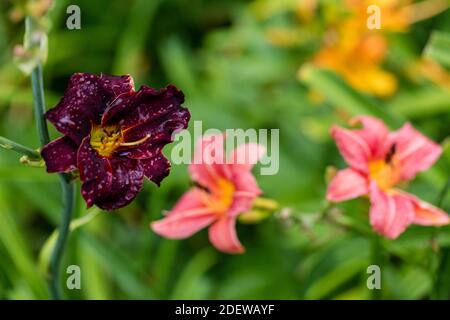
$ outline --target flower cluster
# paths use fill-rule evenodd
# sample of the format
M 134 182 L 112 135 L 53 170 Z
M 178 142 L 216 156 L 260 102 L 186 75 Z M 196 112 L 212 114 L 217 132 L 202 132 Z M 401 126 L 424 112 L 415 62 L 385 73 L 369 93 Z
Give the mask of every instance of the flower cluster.
M 408 16 L 404 8 L 405 3 L 400 1 L 376 1 L 346 0 L 346 7 L 350 13 L 347 18 L 342 20 L 335 26 L 329 29 L 323 46 L 313 59 L 315 63 L 320 66 L 331 69 L 338 73 L 356 89 L 367 93 L 379 96 L 388 96 L 393 94 L 397 87 L 397 80 L 393 74 L 383 69 L 381 65 L 387 53 L 387 40 L 384 34 L 385 31 L 402 31 L 409 25 Z M 371 5 L 376 5 L 383 14 L 383 23 L 382 30 L 369 30 L 366 25 L 368 17 L 367 8 Z
M 78 173 L 82 183 L 81 192 L 88 206 L 96 205 L 102 209 L 111 210 L 125 206 L 133 200 L 142 188 L 144 176 L 158 185 L 168 175 L 170 164 L 162 153 L 162 148 L 173 140 L 173 133 L 187 127 L 190 115 L 187 109 L 181 107 L 184 97 L 181 91 L 171 85 L 158 91 L 144 85 L 136 92 L 131 76 L 115 76 L 78 73 L 72 76 L 64 96 L 57 106 L 47 112 L 45 117 L 64 135 L 41 148 L 41 154 L 46 163 L 48 172 Z M 439 226 L 449 224 L 450 219 L 446 212 L 398 188 L 399 184 L 413 179 L 418 173 L 428 169 L 439 157 L 442 151 L 441 147 L 417 131 L 408 123 L 398 130 L 391 133 L 381 120 L 367 116 L 359 116 L 350 121 L 352 125 L 362 125 L 361 128 L 347 129 L 335 126 L 331 130 L 331 134 L 349 167 L 338 172 L 328 186 L 327 201 L 339 202 L 367 195 L 370 199 L 370 222 L 376 232 L 389 238 L 397 238 L 411 224 Z M 225 134 L 202 137 L 197 143 L 189 170 L 194 186 L 184 194 L 164 218 L 151 224 L 151 228 L 159 235 L 173 239 L 187 238 L 202 229 L 209 226 L 209 239 L 218 250 L 228 253 L 243 253 L 244 249 L 237 236 L 236 229 L 237 216 L 248 212 L 254 207 L 257 197 L 262 193 L 251 171 L 253 166 L 265 153 L 265 147 L 255 143 L 242 144 L 227 155 L 224 150 Z
M 188 110 L 181 107 L 184 97 L 181 91 L 171 85 L 159 91 L 143 85 L 137 92 L 134 88 L 133 79 L 129 76 L 115 76 L 78 73 L 72 76 L 68 87 L 63 97 L 57 106 L 47 112 L 45 116 L 64 136 L 55 140 L 43 147 L 41 153 L 46 163 L 48 172 L 71 172 L 78 171 L 82 182 L 81 192 L 88 206 L 95 204 L 103 209 L 110 210 L 125 206 L 133 200 L 141 189 L 144 176 L 158 185 L 169 174 L 170 164 L 162 153 L 163 146 L 172 141 L 173 132 L 186 128 L 190 117 Z
M 360 91 L 373 95 L 383 97 L 391 96 L 397 89 L 397 79 L 393 73 L 386 70 L 382 65 L 388 53 L 388 40 L 387 33 L 404 32 L 416 21 L 428 18 L 447 9 L 449 4 L 439 1 L 423 1 L 419 4 L 413 4 L 411 0 L 345 0 L 346 17 L 331 25 L 325 36 L 323 46 L 313 59 L 314 63 L 322 67 L 330 69 L 341 75 L 351 86 Z M 378 8 L 379 14 L 372 12 L 374 18 L 380 18 L 380 29 L 369 29 L 368 24 L 372 19 L 369 14 L 368 8 Z

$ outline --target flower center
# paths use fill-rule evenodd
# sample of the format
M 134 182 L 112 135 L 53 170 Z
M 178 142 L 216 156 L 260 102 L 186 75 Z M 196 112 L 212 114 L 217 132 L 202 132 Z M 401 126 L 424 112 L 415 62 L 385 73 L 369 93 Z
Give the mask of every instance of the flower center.
M 219 214 L 222 214 L 228 211 L 233 202 L 233 197 L 235 190 L 233 183 L 226 179 L 220 178 L 217 183 L 217 187 L 212 190 L 208 190 L 208 194 L 205 190 L 205 204 L 213 211 Z
M 369 166 L 370 178 L 371 180 L 375 181 L 380 189 L 386 191 L 391 188 L 398 183 L 399 179 L 399 173 L 400 173 L 398 169 L 393 161 L 387 162 L 384 160 L 378 160 L 369 162 Z
M 119 126 L 107 126 L 103 127 L 98 125 L 94 125 L 91 130 L 90 137 L 90 144 L 97 152 L 101 156 L 108 157 L 112 155 L 119 147 L 134 146 L 144 142 L 151 136 L 147 135 L 143 138 L 133 142 L 124 142 L 123 132 Z

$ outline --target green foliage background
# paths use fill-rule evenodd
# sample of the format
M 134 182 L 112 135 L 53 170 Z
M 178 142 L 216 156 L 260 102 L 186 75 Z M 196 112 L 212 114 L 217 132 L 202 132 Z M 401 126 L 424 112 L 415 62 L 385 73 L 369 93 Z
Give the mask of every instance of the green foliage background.
M 52 26 L 49 35 L 49 58 L 44 70 L 47 107 L 54 106 L 65 89 L 69 76 L 75 72 L 131 74 L 137 83 L 160 87 L 172 82 L 184 91 L 193 120 L 203 120 L 203 128 L 280 128 L 280 172 L 273 176 L 256 176 L 267 197 L 275 199 L 284 207 L 292 208 L 296 215 L 306 217 L 320 210 L 326 191 L 325 170 L 330 164 L 340 168 L 345 165 L 327 131 L 333 123 L 344 124 L 348 115 L 371 114 L 384 118 L 394 130 L 406 121 L 410 121 L 425 134 L 440 142 L 450 135 L 450 92 L 424 79 L 411 80 L 407 75 L 412 60 L 419 59 L 434 30 L 450 32 L 450 11 L 414 25 L 408 33 L 390 35 L 390 48 L 386 66 L 395 72 L 400 81 L 400 90 L 390 99 L 377 99 L 357 93 L 331 72 L 313 69 L 306 82 L 298 81 L 297 71 L 320 47 L 321 37 L 310 36 L 299 46 L 291 48 L 276 47 L 266 39 L 267 26 L 295 26 L 294 17 L 288 12 L 282 12 L 263 22 L 252 13 L 249 0 L 191 0 L 77 1 L 57 0 L 49 16 Z M 345 228 L 323 220 L 310 225 L 284 224 L 275 215 L 255 225 L 238 225 L 238 234 L 247 251 L 244 255 L 232 256 L 219 253 L 209 244 L 205 230 L 185 241 L 172 241 L 158 237 L 149 228 L 149 223 L 161 217 L 162 211 L 169 209 L 190 185 L 185 165 L 176 166 L 159 188 L 146 181 L 143 191 L 129 207 L 109 213 L 103 211 L 90 222 L 72 232 L 62 266 L 79 265 L 82 271 L 82 290 L 64 291 L 69 299 L 359 299 L 381 298 L 401 299 L 450 298 L 450 227 L 437 229 L 413 226 L 394 242 L 375 236 L 368 226 L 368 200 L 361 199 L 341 204 Z M 56 175 L 47 174 L 44 169 L 21 166 L 16 154 L 0 149 L 0 299 L 44 299 L 49 297 L 43 273 L 38 262 L 40 249 L 58 224 L 61 205 L 59 183 Z M 0 0 L 0 134 L 34 148 L 40 147 L 33 120 L 30 82 L 12 62 L 12 48 L 23 41 L 23 22 L 14 23 L 9 19 L 10 1 Z M 446 153 L 430 171 L 422 174 L 408 186 L 408 190 L 435 204 L 450 172 L 450 151 L 447 144 Z M 371 291 L 366 288 L 367 266 L 374 263 L 382 266 L 382 291 Z M 66 29 L 66 9 L 69 4 L 79 4 L 82 14 L 82 30 Z M 326 98 L 315 104 L 307 95 L 312 88 Z M 76 217 L 86 215 L 85 204 L 78 195 Z M 448 42 L 442 41 L 440 51 L 448 63 Z M 443 206 L 448 212 L 450 206 L 450 196 L 446 196 Z M 322 6 L 333 5 L 331 1 L 320 1 Z M 302 28 L 303 34 L 316 33 Z M 59 136 L 52 128 L 52 138 Z M 67 278 L 63 271 L 61 282 Z M 164 152 L 170 154 L 170 146 Z

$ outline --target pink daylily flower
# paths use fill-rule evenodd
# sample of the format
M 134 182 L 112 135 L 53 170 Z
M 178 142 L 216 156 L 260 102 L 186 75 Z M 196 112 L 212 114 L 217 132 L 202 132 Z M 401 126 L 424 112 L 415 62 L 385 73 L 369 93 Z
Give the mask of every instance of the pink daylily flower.
M 442 153 L 442 148 L 416 130 L 408 123 L 398 130 L 390 133 L 381 120 L 367 116 L 360 116 L 351 120 L 351 125 L 361 124 L 363 128 L 350 130 L 334 126 L 331 130 L 331 134 L 349 167 L 339 171 L 330 184 L 327 191 L 327 200 L 333 202 L 339 202 L 359 197 L 365 195 L 369 196 L 371 205 L 370 210 L 370 222 L 375 231 L 386 237 L 393 239 L 397 238 L 411 224 L 431 226 L 442 226 L 450 223 L 450 219 L 447 213 L 440 209 L 419 199 L 413 195 L 396 188 L 399 183 L 412 180 L 418 173 L 426 170 L 432 166 Z
M 189 172 L 196 185 L 184 194 L 172 210 L 162 219 L 151 224 L 153 231 L 162 236 L 172 239 L 180 239 L 187 238 L 205 227 L 209 226 L 209 238 L 211 243 L 222 252 L 235 254 L 244 252 L 244 248 L 237 237 L 235 224 L 237 216 L 241 213 L 251 209 L 254 199 L 259 196 L 261 192 L 254 177 L 251 172 L 252 166 L 265 154 L 265 148 L 261 145 L 253 143 L 240 145 L 227 156 L 223 152 L 224 135 L 214 135 L 201 138 L 196 146 L 193 163 L 189 167 Z

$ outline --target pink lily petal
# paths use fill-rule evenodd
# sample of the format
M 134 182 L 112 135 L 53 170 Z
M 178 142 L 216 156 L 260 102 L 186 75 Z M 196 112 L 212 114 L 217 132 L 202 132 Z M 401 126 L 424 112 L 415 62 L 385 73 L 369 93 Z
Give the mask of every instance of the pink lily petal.
M 335 126 L 333 126 L 331 130 L 331 135 L 335 140 L 338 148 L 340 152 L 348 164 L 352 167 L 362 172 L 367 173 L 369 168 L 367 166 L 369 158 L 371 155 L 371 150 L 367 142 L 356 133 L 351 130 L 345 129 Z
M 247 144 L 243 144 L 239 146 L 234 150 L 230 153 L 228 162 L 231 166 L 233 170 L 246 170 L 250 171 L 255 164 L 259 161 L 259 159 L 263 157 L 267 149 L 262 145 L 255 143 L 249 143 Z
M 258 185 L 254 176 L 250 171 L 238 171 L 233 174 L 232 180 L 235 187 L 235 191 L 233 197 L 233 203 L 228 212 L 228 216 L 232 217 L 236 216 L 241 213 L 249 210 L 252 208 L 253 202 L 262 192 Z
M 338 172 L 331 182 L 328 187 L 327 194 L 327 200 L 334 202 L 339 202 L 356 198 L 369 193 L 368 182 L 366 177 L 355 170 L 351 168 L 338 171 Z
M 236 231 L 235 225 L 236 221 L 235 218 L 229 217 L 227 216 L 220 219 L 212 225 L 209 229 L 209 238 L 212 244 L 219 250 L 226 253 L 235 254 L 243 253 L 245 250 L 241 244 L 237 236 Z
M 241 193 L 252 194 L 255 196 L 259 196 L 262 192 L 258 185 L 256 180 L 252 173 L 249 171 L 243 171 L 238 173 L 234 173 L 231 180 L 233 183 L 235 187 L 235 192 L 237 193 Z
M 217 187 L 217 183 L 220 178 L 225 178 L 231 175 L 225 163 L 225 158 L 223 149 L 224 135 L 212 135 L 214 136 L 203 137 L 197 142 L 194 154 L 194 160 L 192 164 L 190 164 L 188 170 L 193 180 L 206 187 L 212 190 Z
M 171 215 L 186 212 L 194 212 L 199 210 L 203 211 L 205 204 L 205 196 L 204 191 L 198 188 L 192 188 L 182 195 L 182 196 L 171 210 L 166 215 Z
M 409 225 L 413 222 L 414 216 L 414 207 L 411 200 L 399 193 L 389 194 L 382 191 L 378 188 L 375 182 L 372 182 L 370 186 L 370 199 L 371 203 L 370 214 L 370 221 L 373 228 L 379 233 L 387 238 L 394 239 L 404 232 Z
M 392 138 L 396 146 L 396 158 L 399 163 L 399 166 L 401 170 L 401 180 L 411 180 L 420 172 L 428 169 L 436 162 L 442 152 L 441 146 L 437 144 L 417 131 L 408 122 L 400 129 L 392 134 Z
M 216 215 L 203 205 L 203 196 L 202 191 L 196 188 L 194 188 L 183 195 L 171 212 L 168 213 L 165 218 L 152 223 L 151 226 L 154 232 L 162 236 L 173 239 L 182 239 L 190 236 L 209 225 L 217 219 Z
M 429 203 L 425 202 L 413 195 L 405 192 L 401 193 L 410 200 L 413 204 L 415 212 L 415 215 L 413 223 L 421 225 L 430 226 L 439 226 L 446 225 L 450 223 L 450 216 L 446 212 L 441 209 L 434 206 Z
M 183 239 L 191 236 L 202 229 L 206 227 L 216 220 L 215 215 L 211 214 L 205 214 L 191 215 L 185 216 L 182 214 L 178 214 L 176 215 L 171 215 L 158 221 L 152 223 L 151 227 L 153 231 L 161 236 L 171 239 Z
M 369 147 L 371 151 L 371 157 L 377 159 L 384 157 L 390 146 L 389 135 L 388 129 L 382 121 L 376 118 L 368 116 L 360 116 L 352 119 L 351 122 L 352 125 L 362 124 L 363 128 L 354 130 L 352 131 L 357 134 L 366 142 Z
M 220 164 L 223 164 L 225 159 L 224 152 L 224 142 L 225 138 L 226 138 L 224 134 L 217 134 L 219 135 L 202 136 L 196 143 L 194 155 L 194 163 Z

